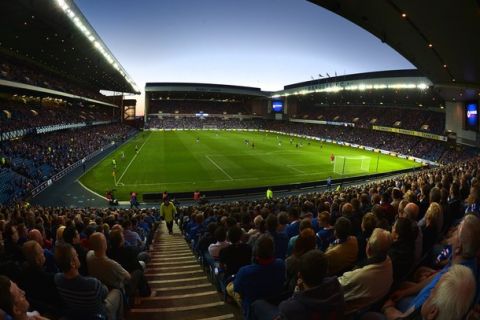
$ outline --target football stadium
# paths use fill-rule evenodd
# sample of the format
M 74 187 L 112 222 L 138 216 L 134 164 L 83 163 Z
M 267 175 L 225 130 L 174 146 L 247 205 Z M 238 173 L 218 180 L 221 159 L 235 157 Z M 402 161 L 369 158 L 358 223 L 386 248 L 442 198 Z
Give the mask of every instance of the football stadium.
M 476 37 L 480 32 L 480 1 L 359 1 L 331 0 L 240 2 L 213 0 L 197 2 L 187 0 L 167 1 L 5 0 L 0 2 L 0 247 L 0 320 L 137 320 L 148 319 L 171 320 L 275 320 L 480 319 L 480 153 L 480 46 Z

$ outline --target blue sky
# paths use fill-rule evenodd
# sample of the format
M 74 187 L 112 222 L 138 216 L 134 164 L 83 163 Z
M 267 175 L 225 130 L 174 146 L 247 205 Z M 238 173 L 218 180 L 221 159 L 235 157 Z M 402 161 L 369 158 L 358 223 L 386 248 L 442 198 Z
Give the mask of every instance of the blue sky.
M 142 90 L 146 82 L 203 82 L 260 87 L 264 90 L 280 90 L 287 84 L 309 80 L 319 74 L 347 74 L 372 71 L 414 68 L 409 62 L 380 40 L 348 21 L 322 8 L 304 0 L 187 0 L 75 0 L 78 6 L 116 57 Z M 139 102 L 137 114 L 143 112 L 143 101 Z

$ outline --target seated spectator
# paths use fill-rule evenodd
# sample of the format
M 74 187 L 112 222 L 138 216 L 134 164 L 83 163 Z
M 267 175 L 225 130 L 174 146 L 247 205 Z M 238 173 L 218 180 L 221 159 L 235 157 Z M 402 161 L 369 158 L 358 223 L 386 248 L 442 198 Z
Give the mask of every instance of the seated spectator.
M 368 258 L 365 263 L 354 270 L 345 273 L 338 279 L 344 291 L 344 296 L 346 305 L 345 310 L 345 314 L 351 314 L 364 308 L 380 300 L 388 293 L 393 282 L 393 272 L 391 260 L 387 254 L 392 242 L 391 236 L 389 232 L 377 227 L 373 232 L 367 243 L 366 252 Z
M 298 209 L 294 207 L 292 207 L 288 212 L 290 223 L 285 229 L 285 233 L 286 233 L 288 239 L 299 234 L 299 230 L 300 218 Z
M 207 226 L 206 232 L 202 235 L 200 237 L 197 244 L 196 245 L 195 250 L 198 255 L 203 256 L 204 253 L 208 251 L 208 247 L 212 244 L 215 243 L 215 231 L 217 227 L 217 223 L 215 222 L 210 222 Z
M 264 300 L 258 300 L 252 304 L 252 312 L 255 319 L 260 320 L 283 319 L 287 320 L 314 319 L 339 319 L 343 318 L 344 308 L 345 303 L 342 289 L 336 277 L 326 277 L 328 265 L 327 260 L 322 252 L 317 250 L 311 250 L 302 256 L 300 261 L 297 287 L 293 296 L 283 302 L 277 307 Z
M 243 231 L 237 226 L 233 226 L 228 232 L 228 239 L 231 245 L 221 249 L 219 255 L 220 266 L 224 271 L 224 279 L 228 279 L 232 275 L 236 274 L 240 268 L 251 263 L 252 252 L 252 248 L 248 245 L 241 242 Z
M 295 244 L 294 250 L 292 255 L 286 259 L 285 263 L 286 265 L 286 287 L 288 291 L 292 292 L 295 288 L 297 281 L 297 277 L 299 269 L 300 261 L 301 257 L 306 253 L 316 248 L 316 240 L 314 231 L 310 228 L 305 228 L 307 229 L 302 230 Z
M 456 265 L 450 268 L 448 272 L 444 273 L 436 283 L 430 294 L 421 307 L 412 312 L 402 313 L 395 308 L 395 304 L 392 300 L 388 300 L 382 309 L 387 319 L 388 320 L 423 320 L 436 320 L 440 319 L 451 320 L 462 320 L 465 316 L 470 308 L 475 296 L 476 286 L 476 280 L 470 268 L 460 265 Z
M 107 257 L 106 253 L 107 251 L 107 244 L 105 236 L 101 233 L 95 232 L 90 237 L 90 244 L 93 250 L 88 251 L 86 259 L 88 267 L 89 274 L 98 279 L 109 288 L 124 289 L 126 284 L 131 278 L 130 274 L 117 262 Z
M 423 236 L 421 227 L 418 225 L 417 221 L 419 213 L 419 208 L 417 204 L 410 202 L 405 207 L 403 211 L 404 215 L 399 215 L 399 217 L 405 217 L 410 220 L 412 224 L 412 228 L 415 233 L 415 241 L 414 260 L 414 264 L 418 264 L 422 256 L 423 246 Z
M 191 242 L 194 247 L 198 241 L 200 235 L 205 231 L 204 224 L 204 217 L 203 213 L 197 213 L 194 217 L 194 221 L 195 221 L 194 225 L 191 226 L 187 233 L 187 239 Z
M 404 280 L 412 269 L 414 261 L 414 244 L 415 234 L 413 229 L 412 231 L 412 225 L 409 219 L 405 218 L 398 218 L 393 227 L 392 228 L 392 238 L 393 242 L 388 254 L 392 260 L 393 270 L 393 275 L 394 283 L 398 284 L 400 280 Z
M 19 237 L 16 226 L 9 222 L 5 227 L 4 236 L 4 245 L 5 255 L 8 260 L 12 260 L 16 262 L 23 262 L 24 258 L 22 252 L 21 247 L 19 244 Z
M 245 319 L 251 319 L 250 314 L 250 306 L 255 300 L 269 297 L 281 293 L 285 278 L 285 267 L 284 262 L 280 259 L 275 259 L 274 254 L 275 251 L 273 239 L 267 235 L 263 235 L 258 238 L 254 251 L 255 255 L 253 264 L 241 267 L 236 275 L 233 285 L 227 286 L 227 292 L 241 305 Z
M 25 320 L 49 320 L 43 317 L 36 311 L 28 312 L 30 305 L 28 301 L 25 296 L 25 292 L 18 287 L 15 283 L 8 278 L 0 274 L 0 310 L 2 310 L 14 319 Z
M 425 224 L 422 228 L 423 242 L 422 256 L 425 256 L 432 249 L 434 244 L 439 240 L 441 229 L 439 226 L 440 222 L 440 217 L 442 214 L 442 210 L 439 204 L 433 201 L 428 208 L 425 215 Z
M 329 245 L 335 240 L 334 231 L 334 227 L 330 225 L 330 214 L 326 211 L 324 211 L 319 213 L 317 220 L 318 222 L 319 229 L 316 235 L 317 239 L 317 246 L 320 251 L 325 252 Z
M 285 233 L 281 232 L 277 232 L 278 222 L 277 216 L 273 214 L 269 214 L 265 221 L 266 223 L 267 233 L 273 238 L 275 246 L 275 257 L 281 259 L 285 259 L 287 251 L 289 239 L 287 237 Z
M 350 236 L 351 232 L 351 221 L 344 217 L 337 218 L 335 225 L 335 236 L 336 240 L 330 245 L 325 253 L 329 264 L 329 268 L 328 275 L 337 275 L 352 267 L 357 259 L 358 251 L 358 243 L 356 237 Z
M 48 249 L 44 248 L 44 241 L 43 236 L 40 231 L 36 229 L 33 229 L 28 232 L 28 238 L 35 241 L 39 244 L 43 251 L 46 260 L 45 263 L 45 271 L 49 272 L 54 273 L 58 272 L 58 269 L 55 263 L 54 258 L 54 254 Z
M 363 262 L 366 258 L 366 246 L 369 239 L 373 231 L 377 227 L 378 221 L 376 215 L 370 212 L 365 214 L 362 219 L 361 226 L 361 233 L 357 236 L 358 244 L 358 260 L 356 261 Z
M 303 219 L 302 219 L 300 223 L 299 228 L 300 233 L 304 230 L 308 228 L 313 229 L 311 219 L 305 218 Z M 295 242 L 296 242 L 299 236 L 298 234 L 297 236 L 293 236 L 293 237 L 289 239 L 288 244 L 287 253 L 287 257 L 291 255 L 295 246 Z
M 30 240 L 25 242 L 22 247 L 26 262 L 24 264 L 19 281 L 19 285 L 26 293 L 27 298 L 30 302 L 33 308 L 45 314 L 54 314 L 58 315 L 58 311 L 61 305 L 58 293 L 54 281 L 54 274 L 46 272 L 44 269 L 46 258 L 45 260 L 44 251 L 36 241 Z
M 122 267 L 130 273 L 134 272 L 135 270 L 139 270 L 143 272 L 144 268 L 138 259 L 136 250 L 132 247 L 125 246 L 124 233 L 117 229 L 110 231 L 110 244 L 111 246 L 107 252 L 108 257 L 114 260 L 119 263 Z
M 216 243 L 211 244 L 208 248 L 208 251 L 212 259 L 217 260 L 219 259 L 220 250 L 230 245 L 230 242 L 226 241 L 226 231 L 224 227 L 222 226 L 218 226 L 215 231 L 215 235 Z
M 81 275 L 86 276 L 88 275 L 87 268 L 86 258 L 87 250 L 81 245 L 81 241 L 80 236 L 77 230 L 74 226 L 69 226 L 64 230 L 63 237 L 65 243 L 71 244 L 77 253 L 80 260 L 80 266 L 79 271 Z
M 134 248 L 139 252 L 143 251 L 144 249 L 145 244 L 142 240 L 138 233 L 132 230 L 132 224 L 131 220 L 125 220 L 122 224 L 125 242 L 125 246 L 130 246 Z
M 66 312 L 70 319 L 95 319 L 99 316 L 110 319 L 123 319 L 123 303 L 121 291 L 117 289 L 110 290 L 96 278 L 81 276 L 79 272 L 80 262 L 76 251 L 70 244 L 66 243 L 56 247 L 55 252 L 55 259 L 62 273 L 55 274 L 55 282 L 59 292 L 67 308 Z
M 477 275 L 477 265 L 476 256 L 480 247 L 480 242 L 477 235 L 480 234 L 480 219 L 473 215 L 466 215 L 456 232 L 450 241 L 452 246 L 451 251 L 451 257 L 449 263 L 438 272 L 432 270 L 431 275 L 416 283 L 405 282 L 402 286 L 402 288 L 394 292 L 390 299 L 395 302 L 399 313 L 406 316 L 419 311 L 424 303 L 429 297 L 433 289 L 441 278 L 443 274 L 447 273 L 452 266 L 460 264 L 470 268 L 476 277 Z

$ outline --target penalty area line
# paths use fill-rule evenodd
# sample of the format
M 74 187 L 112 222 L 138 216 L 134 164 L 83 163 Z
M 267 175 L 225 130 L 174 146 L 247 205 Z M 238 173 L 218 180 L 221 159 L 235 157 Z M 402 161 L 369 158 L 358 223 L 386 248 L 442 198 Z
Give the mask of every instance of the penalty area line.
M 214 165 L 223 173 L 232 181 L 234 180 L 233 178 L 214 161 L 208 156 L 210 155 L 205 155 L 206 158 Z
M 132 158 L 131 160 L 120 177 L 116 182 L 116 186 L 120 185 L 120 182 L 123 177 L 128 170 L 130 166 L 136 158 L 140 152 L 143 147 L 150 138 L 151 136 L 150 134 L 147 138 L 136 153 Z

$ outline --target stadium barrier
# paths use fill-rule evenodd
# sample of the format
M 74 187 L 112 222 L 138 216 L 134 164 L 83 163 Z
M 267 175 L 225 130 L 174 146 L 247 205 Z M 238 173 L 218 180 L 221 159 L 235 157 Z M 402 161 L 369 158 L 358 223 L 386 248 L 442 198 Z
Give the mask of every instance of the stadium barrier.
M 30 196 L 35 197 L 43 191 L 54 183 L 54 182 L 59 180 L 72 171 L 82 165 L 82 159 L 54 175 L 49 179 L 33 189 Z M 103 152 L 115 146 L 115 142 L 111 141 L 113 142 L 109 144 L 88 155 L 84 158 L 86 162 L 87 161 L 93 158 Z
M 0 141 L 5 141 L 9 140 L 23 137 L 27 135 L 36 134 L 40 134 L 69 129 L 73 129 L 91 126 L 114 123 L 119 121 L 96 121 L 91 123 L 85 122 L 65 124 L 61 124 L 46 126 L 41 126 L 33 128 L 19 129 L 0 133 Z
M 83 158 L 58 173 L 52 176 L 51 178 L 32 189 L 31 196 L 32 198 L 38 195 L 55 182 L 59 180 L 72 171 L 82 165 Z M 119 145 L 113 141 L 112 142 L 84 157 L 85 161 L 90 160 L 105 151 Z M 127 140 L 135 134 L 131 132 L 127 134 L 128 138 Z M 95 124 L 102 124 L 100 121 Z
M 202 191 L 202 196 L 204 196 L 208 199 L 218 199 L 234 197 L 245 197 L 255 195 L 264 195 L 266 190 L 265 186 L 259 187 L 237 189 L 216 190 L 208 191 Z M 418 168 L 410 168 L 397 171 L 384 173 L 376 173 L 374 174 L 334 179 L 333 184 L 338 185 L 359 181 L 364 182 L 368 179 L 373 179 L 390 176 L 396 174 L 402 174 L 416 171 Z M 288 192 L 321 187 L 325 187 L 327 184 L 327 180 L 322 180 L 311 182 L 299 183 L 271 186 L 272 191 L 279 192 Z M 158 203 L 162 201 L 163 197 L 163 193 L 159 192 L 160 193 L 144 193 L 142 196 L 142 201 L 146 203 Z M 170 197 L 179 200 L 192 200 L 193 196 L 193 192 L 179 192 L 177 193 L 170 193 Z

